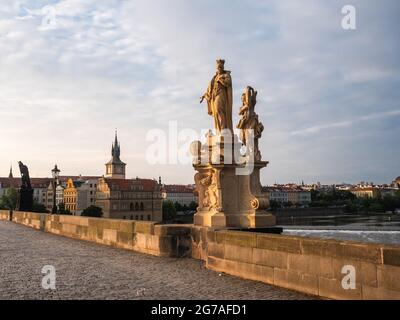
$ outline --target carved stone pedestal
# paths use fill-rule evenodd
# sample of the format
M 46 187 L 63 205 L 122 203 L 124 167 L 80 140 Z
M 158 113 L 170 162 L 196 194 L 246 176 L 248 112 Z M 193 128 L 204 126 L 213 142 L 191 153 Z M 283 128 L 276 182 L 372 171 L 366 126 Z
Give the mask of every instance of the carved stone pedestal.
M 220 136 L 210 136 L 206 145 L 197 147 L 201 150 L 193 165 L 196 171 L 195 178 L 196 188 L 199 195 L 199 204 L 197 212 L 194 216 L 194 225 L 218 228 L 224 228 L 228 227 L 237 228 L 252 228 L 272 226 L 276 224 L 275 216 L 262 210 L 268 206 L 268 200 L 261 193 L 261 185 L 259 181 L 259 170 L 266 166 L 267 162 L 258 163 L 254 165 L 254 169 L 250 171 L 246 170 L 247 163 L 240 164 L 236 162 L 234 155 L 239 152 L 239 143 L 235 135 L 232 142 L 223 144 Z M 227 161 L 228 156 L 233 155 L 232 161 Z

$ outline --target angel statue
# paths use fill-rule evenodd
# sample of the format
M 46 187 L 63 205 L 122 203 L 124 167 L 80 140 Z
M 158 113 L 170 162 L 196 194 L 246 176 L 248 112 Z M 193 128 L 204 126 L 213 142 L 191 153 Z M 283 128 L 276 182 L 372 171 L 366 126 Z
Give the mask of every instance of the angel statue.
M 254 110 L 256 103 L 257 92 L 251 86 L 247 86 L 241 98 L 242 102 L 242 105 L 239 111 L 239 114 L 241 117 L 237 126 L 238 129 L 241 129 L 240 134 L 240 138 L 243 143 L 246 147 L 248 154 L 253 154 L 255 161 L 261 161 L 261 153 L 258 146 L 258 140 L 261 136 L 264 129 L 263 124 L 258 120 L 258 116 Z

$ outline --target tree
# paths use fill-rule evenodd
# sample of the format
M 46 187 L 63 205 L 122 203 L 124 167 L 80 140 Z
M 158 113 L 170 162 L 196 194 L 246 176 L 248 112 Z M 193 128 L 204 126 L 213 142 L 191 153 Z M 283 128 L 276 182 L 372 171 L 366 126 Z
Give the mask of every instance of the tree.
M 36 202 L 38 201 L 34 201 L 33 204 L 32 208 L 32 212 L 43 213 L 48 213 L 48 211 L 46 207 L 41 203 Z
M 178 212 L 183 211 L 183 209 L 182 205 L 178 202 L 176 201 L 174 204 L 175 210 Z
M 163 202 L 162 210 L 163 218 L 164 221 L 171 220 L 172 220 L 176 217 L 177 213 L 177 211 L 174 205 L 171 201 L 167 200 Z
M 271 200 L 269 201 L 270 203 L 270 208 L 272 211 L 276 211 L 279 207 L 280 209 L 280 204 L 275 200 Z
M 189 205 L 188 208 L 189 210 L 193 210 L 193 211 L 197 210 L 198 204 L 196 202 L 192 201 Z
M 102 217 L 103 213 L 101 208 L 94 205 L 91 205 L 82 211 L 81 216 L 96 217 Z
M 72 215 L 72 214 L 69 209 L 66 209 L 65 206 L 64 202 L 61 202 L 58 206 L 58 208 L 57 213 L 59 214 L 68 215 Z
M 18 192 L 16 189 L 9 187 L 11 188 L 6 189 L 5 193 L 0 199 L 0 208 L 10 210 L 15 210 L 17 205 Z

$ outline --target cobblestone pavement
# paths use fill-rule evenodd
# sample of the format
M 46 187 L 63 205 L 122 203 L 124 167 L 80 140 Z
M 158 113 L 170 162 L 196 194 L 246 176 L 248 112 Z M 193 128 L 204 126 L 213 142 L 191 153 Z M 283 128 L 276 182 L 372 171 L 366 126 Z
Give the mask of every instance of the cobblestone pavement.
M 0 299 L 312 299 L 309 296 L 257 282 L 245 280 L 207 270 L 202 262 L 192 259 L 161 258 L 59 236 L 39 231 L 7 221 L 0 221 Z M 41 271 L 44 265 L 53 265 L 56 270 L 56 290 L 44 290 L 40 284 L 44 275 Z

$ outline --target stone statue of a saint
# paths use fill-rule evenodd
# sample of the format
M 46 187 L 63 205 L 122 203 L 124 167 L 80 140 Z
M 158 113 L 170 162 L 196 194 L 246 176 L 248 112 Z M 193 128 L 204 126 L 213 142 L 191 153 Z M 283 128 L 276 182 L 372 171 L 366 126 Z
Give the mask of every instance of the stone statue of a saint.
M 241 129 L 240 138 L 243 143 L 247 148 L 249 152 L 254 154 L 255 161 L 261 161 L 261 154 L 258 147 L 258 141 L 261 136 L 262 132 L 264 128 L 263 124 L 258 120 L 258 116 L 254 110 L 256 103 L 257 92 L 251 86 L 247 86 L 242 96 L 242 105 L 239 111 L 239 115 L 241 116 L 240 120 L 237 126 L 238 129 Z M 250 139 L 254 139 L 253 141 L 249 141 Z
M 28 167 L 25 165 L 20 161 L 18 162 L 21 175 L 21 188 L 27 189 L 31 189 L 31 185 L 30 180 Z
M 33 189 L 32 189 L 30 180 L 28 167 L 25 165 L 20 161 L 18 162 L 21 175 L 21 185 L 19 191 L 19 196 L 17 200 L 17 207 L 19 211 L 32 211 L 33 205 Z
M 216 72 L 209 84 L 207 91 L 200 99 L 201 104 L 205 98 L 208 105 L 208 114 L 213 116 L 217 134 L 220 134 L 222 130 L 229 129 L 231 133 L 233 132 L 232 115 L 232 85 L 231 72 L 224 69 L 225 60 L 219 59 L 216 62 Z

